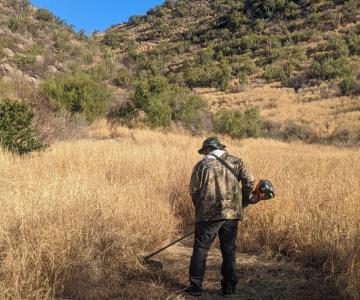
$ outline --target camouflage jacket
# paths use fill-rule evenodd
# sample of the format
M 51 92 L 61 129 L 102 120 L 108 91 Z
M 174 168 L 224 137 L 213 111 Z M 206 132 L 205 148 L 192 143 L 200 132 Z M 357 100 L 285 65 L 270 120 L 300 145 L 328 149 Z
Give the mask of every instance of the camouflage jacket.
M 190 185 L 190 192 L 196 211 L 196 222 L 221 220 L 228 219 L 233 219 L 242 220 L 243 216 L 242 207 L 247 205 L 254 186 L 254 179 L 242 160 L 225 152 L 221 157 L 235 172 L 237 179 L 234 174 L 217 159 L 210 159 L 206 157 L 195 165 L 192 175 Z M 238 183 L 241 182 L 241 187 Z

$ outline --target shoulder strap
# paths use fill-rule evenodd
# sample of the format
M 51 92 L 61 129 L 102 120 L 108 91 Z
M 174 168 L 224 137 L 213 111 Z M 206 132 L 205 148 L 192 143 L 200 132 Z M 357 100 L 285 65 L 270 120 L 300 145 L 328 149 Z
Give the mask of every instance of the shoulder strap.
M 221 158 L 216 156 L 217 155 L 210 154 L 209 155 L 214 157 L 224 166 L 233 174 L 237 181 L 238 181 L 238 179 L 237 175 L 235 171 L 226 161 Z

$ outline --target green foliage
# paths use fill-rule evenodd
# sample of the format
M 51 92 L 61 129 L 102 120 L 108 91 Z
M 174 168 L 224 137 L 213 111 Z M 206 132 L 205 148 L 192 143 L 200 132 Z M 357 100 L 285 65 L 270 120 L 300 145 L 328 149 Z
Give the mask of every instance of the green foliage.
M 25 70 L 26 69 L 30 66 L 32 66 L 35 62 L 35 56 L 31 55 L 24 55 L 16 54 L 13 58 L 14 63 L 18 66 L 17 67 L 21 69 L 21 70 Z
M 271 66 L 273 65 L 270 66 L 265 69 L 264 77 L 268 82 L 279 81 L 280 81 L 285 85 L 288 83 L 289 79 L 294 71 L 296 67 L 294 63 L 290 61 L 289 62 L 283 65 Z
M 38 134 L 32 125 L 34 114 L 31 108 L 27 104 L 7 99 L 0 101 L 0 144 L 3 148 L 16 154 L 23 155 L 33 151 L 37 151 L 45 148 L 46 146 L 40 140 Z
M 120 40 L 119 36 L 116 32 L 112 31 L 107 31 L 104 36 L 104 37 L 102 41 L 104 44 L 113 48 L 116 48 L 119 44 L 121 40 Z
M 55 17 L 50 11 L 46 9 L 40 8 L 41 9 L 37 9 L 35 13 L 35 18 L 42 21 L 49 22 L 53 21 L 55 18 Z
M 134 91 L 131 98 L 136 108 L 146 113 L 148 125 L 152 127 L 169 127 L 171 122 L 171 108 L 170 103 L 171 89 L 165 77 L 159 76 L 156 76 L 148 78 L 142 78 L 136 83 Z
M 129 88 L 132 81 L 132 74 L 127 70 L 129 69 L 122 68 L 118 70 L 117 75 L 114 80 L 114 83 L 118 86 L 124 88 Z
M 136 26 L 141 24 L 143 20 L 144 19 L 140 16 L 138 16 L 134 15 L 136 16 L 131 16 L 128 21 L 129 26 L 130 25 L 132 25 Z
M 152 127 L 169 127 L 172 121 L 181 123 L 185 127 L 193 129 L 194 128 L 200 128 L 203 114 L 204 103 L 200 97 L 194 95 L 185 89 L 170 84 L 164 76 L 151 76 L 150 77 L 140 78 L 135 85 L 133 94 L 131 95 L 131 99 L 133 102 L 136 109 L 145 112 L 148 125 Z
M 318 56 L 313 62 L 308 73 L 308 77 L 311 79 L 319 79 L 326 80 L 335 79 L 339 77 L 343 77 L 351 73 L 352 69 L 347 58 L 345 57 L 336 58 L 324 56 Z
M 18 31 L 21 29 L 23 29 L 26 23 L 27 19 L 27 15 L 24 13 L 19 13 L 18 15 L 12 16 L 8 19 L 8 24 L 7 24 L 9 29 L 14 32 Z
M 345 77 L 344 79 L 340 81 L 339 86 L 340 90 L 342 95 L 348 96 L 355 95 L 360 95 L 360 81 L 356 78 L 353 76 L 347 76 L 349 77 Z
M 255 19 L 260 18 L 294 18 L 299 15 L 301 11 L 299 6 L 296 2 L 300 1 L 284 0 L 245 0 L 245 11 Z
M 347 34 L 345 39 L 349 49 L 351 55 L 360 55 L 360 34 L 359 34 L 355 32 L 351 32 Z
M 47 79 L 42 85 L 41 89 L 43 94 L 48 101 L 51 107 L 56 110 L 65 110 L 73 114 L 79 113 L 85 115 L 86 119 L 90 122 L 96 119 L 96 118 L 105 114 L 108 104 L 112 97 L 112 93 L 106 85 L 94 79 L 90 75 L 83 73 L 68 73 L 54 76 Z
M 188 67 L 185 71 L 184 76 L 185 81 L 188 86 L 192 88 L 195 87 L 206 87 L 210 86 L 224 90 L 227 88 L 232 77 L 231 75 L 232 71 L 231 66 L 224 62 L 219 65 L 214 64 L 214 63 L 202 65 Z
M 201 129 L 204 116 L 205 103 L 199 95 L 192 94 L 185 90 L 180 90 L 175 92 L 174 96 L 171 101 L 172 113 L 172 119 L 177 122 L 180 122 L 185 128 L 193 130 L 195 129 L 197 130 Z
M 332 38 L 324 44 L 319 46 L 319 50 L 322 51 L 327 51 L 328 55 L 327 56 L 335 58 L 339 58 L 343 56 L 348 56 L 349 54 L 349 48 L 346 42 L 343 38 L 337 37 L 333 38 Z
M 223 109 L 218 112 L 214 115 L 213 124 L 215 132 L 229 135 L 234 138 L 255 137 L 259 136 L 260 132 L 260 116 L 258 108 L 250 108 L 244 112 L 244 113 L 238 110 L 231 110 Z
M 133 103 L 129 101 L 123 101 L 121 102 L 117 102 L 112 104 L 106 116 L 108 122 L 112 125 L 121 124 L 132 128 L 138 115 L 138 110 L 135 108 Z

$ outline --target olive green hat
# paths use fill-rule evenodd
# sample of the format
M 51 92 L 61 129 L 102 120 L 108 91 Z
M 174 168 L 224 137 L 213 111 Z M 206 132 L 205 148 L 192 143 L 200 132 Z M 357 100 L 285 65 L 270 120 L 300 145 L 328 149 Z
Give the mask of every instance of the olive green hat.
M 215 148 L 216 149 L 222 149 L 226 148 L 226 145 L 221 144 L 221 143 L 217 137 L 215 136 L 211 137 L 210 137 L 203 141 L 203 143 L 202 148 L 198 150 L 199 154 L 205 154 L 204 151 L 206 147 L 210 146 Z

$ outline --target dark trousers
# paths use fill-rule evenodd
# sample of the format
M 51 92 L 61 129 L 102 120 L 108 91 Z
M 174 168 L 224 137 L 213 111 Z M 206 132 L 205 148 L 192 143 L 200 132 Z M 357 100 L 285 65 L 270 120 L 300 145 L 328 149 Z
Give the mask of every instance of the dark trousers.
M 216 237 L 217 233 L 219 235 L 220 245 L 223 260 L 222 264 L 221 273 L 223 278 L 221 282 L 223 290 L 234 290 L 237 283 L 237 278 L 235 270 L 236 260 L 236 243 L 235 243 L 237 236 L 238 220 L 226 220 L 224 221 L 214 221 L 196 223 L 195 228 L 195 234 L 193 252 L 190 262 L 189 272 L 190 274 L 190 282 L 200 288 L 202 287 L 202 282 L 204 277 L 206 266 L 206 258 L 211 245 Z

